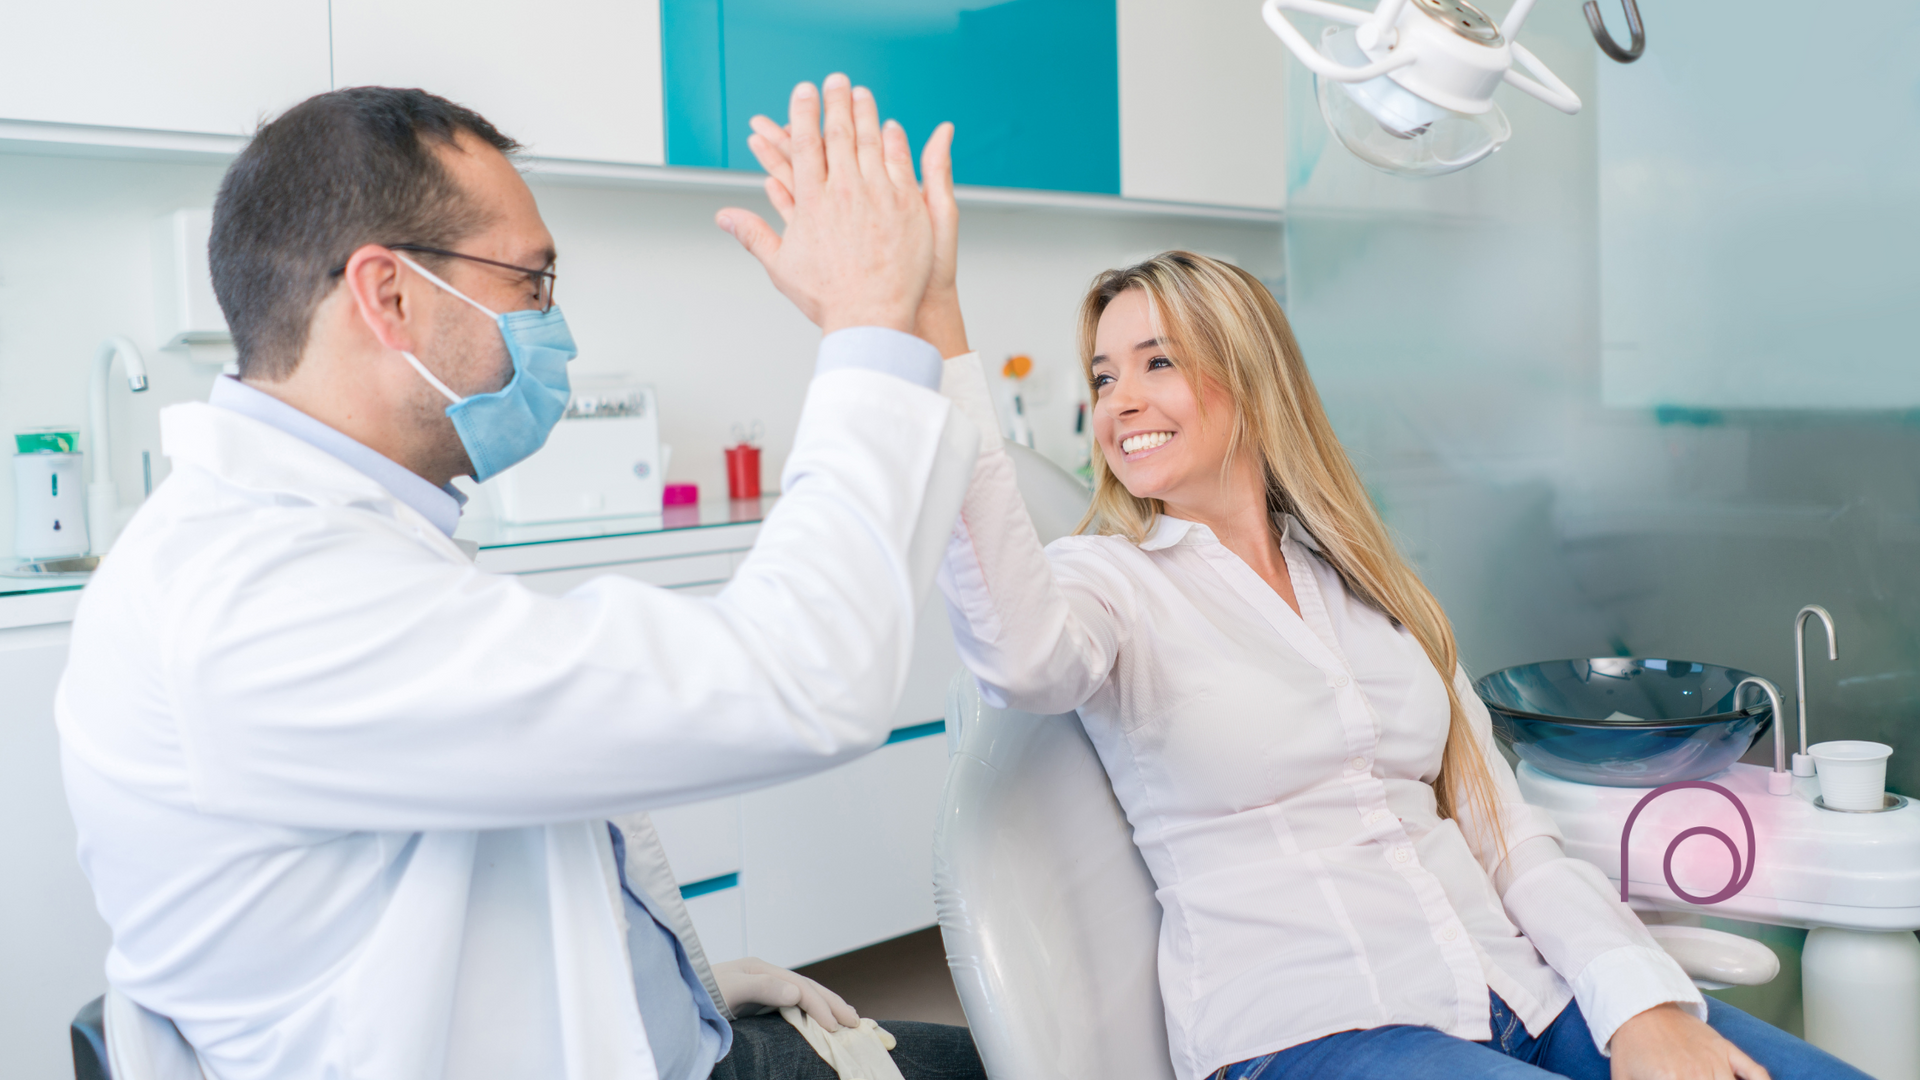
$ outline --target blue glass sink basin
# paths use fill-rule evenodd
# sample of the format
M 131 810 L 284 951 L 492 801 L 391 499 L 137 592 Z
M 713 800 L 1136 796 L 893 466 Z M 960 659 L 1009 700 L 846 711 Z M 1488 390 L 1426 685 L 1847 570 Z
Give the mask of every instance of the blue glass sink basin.
M 1733 688 L 1750 673 L 1717 665 L 1678 660 L 1619 658 L 1594 658 L 1550 661 L 1513 667 L 1482 677 L 1474 688 L 1489 709 L 1496 734 L 1509 742 L 1520 759 L 1554 776 L 1579 783 L 1624 787 L 1652 787 L 1675 781 L 1705 778 L 1735 763 L 1770 727 L 1773 717 L 1765 694 L 1756 688 L 1746 690 L 1747 709 L 1733 708 Z

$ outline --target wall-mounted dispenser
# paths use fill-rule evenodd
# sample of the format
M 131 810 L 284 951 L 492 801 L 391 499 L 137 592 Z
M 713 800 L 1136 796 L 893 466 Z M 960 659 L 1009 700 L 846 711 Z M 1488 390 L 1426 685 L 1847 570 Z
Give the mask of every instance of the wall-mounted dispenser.
M 212 287 L 208 250 L 211 225 L 211 209 L 180 209 L 154 221 L 152 243 L 155 288 L 156 338 L 164 349 L 181 349 L 198 362 L 228 366 L 235 360 L 230 332 Z
M 85 555 L 89 546 L 82 455 L 77 449 L 77 432 L 48 429 L 17 434 L 12 464 L 16 502 L 14 552 L 17 558 L 29 561 L 66 558 Z

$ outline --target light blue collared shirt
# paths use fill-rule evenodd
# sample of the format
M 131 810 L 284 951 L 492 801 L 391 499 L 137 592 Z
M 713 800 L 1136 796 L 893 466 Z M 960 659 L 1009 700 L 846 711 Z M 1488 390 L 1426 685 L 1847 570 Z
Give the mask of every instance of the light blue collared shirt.
M 912 334 L 880 327 L 851 327 L 829 334 L 820 343 L 815 374 L 851 368 L 859 368 L 891 374 L 931 390 L 939 391 L 943 362 L 939 349 Z
M 224 375 L 217 377 L 208 403 L 264 423 L 325 451 L 378 482 L 397 498 L 424 516 L 439 530 L 451 537 L 458 524 L 466 497 L 451 485 L 441 489 L 400 464 L 288 404 L 232 377 Z
M 732 1034 L 676 936 L 653 914 L 651 899 L 628 884 L 625 868 L 625 845 L 617 829 L 611 829 L 629 927 L 628 944 L 640 1012 L 661 1080 L 703 1080 L 731 1047 Z M 225 375 L 217 378 L 208 403 L 245 415 L 309 443 L 366 474 L 451 537 L 458 523 L 466 497 L 452 487 L 440 488 L 385 456 L 270 395 Z M 856 327 L 837 331 L 821 340 L 815 374 L 847 369 L 864 369 L 890 374 L 937 392 L 943 361 L 938 349 L 911 334 L 879 327 Z

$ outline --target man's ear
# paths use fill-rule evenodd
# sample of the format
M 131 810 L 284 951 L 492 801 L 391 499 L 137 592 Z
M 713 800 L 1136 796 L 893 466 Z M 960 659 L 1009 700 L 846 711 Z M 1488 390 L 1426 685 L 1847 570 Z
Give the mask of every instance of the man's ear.
M 378 245 L 367 244 L 356 250 L 348 259 L 343 276 L 343 282 L 361 319 L 375 338 L 386 348 L 396 351 L 414 351 L 418 314 L 406 288 L 401 263 L 391 250 Z

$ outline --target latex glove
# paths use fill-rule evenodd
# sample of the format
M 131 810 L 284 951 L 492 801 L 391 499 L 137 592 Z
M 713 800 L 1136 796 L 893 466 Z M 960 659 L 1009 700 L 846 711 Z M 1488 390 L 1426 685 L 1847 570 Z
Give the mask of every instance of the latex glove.
M 715 219 L 762 263 L 776 287 L 827 333 L 851 326 L 883 326 L 911 333 L 931 275 L 934 252 L 933 227 L 914 175 L 914 166 L 904 129 L 892 120 L 881 126 L 872 92 L 851 86 L 844 74 L 829 75 L 818 93 L 810 83 L 799 84 L 790 100 L 791 207 L 782 207 L 788 225 L 784 235 L 776 234 L 759 216 L 741 208 L 722 209 Z M 824 98 L 824 140 L 820 107 Z
M 829 1032 L 860 1025 L 861 1019 L 855 1010 L 836 994 L 812 979 L 753 957 L 712 965 L 712 970 L 727 1007 L 735 1016 L 744 1015 L 749 1006 L 762 1005 L 777 1009 L 790 1006 L 799 1008 Z
M 1614 1080 L 1770 1080 L 1768 1071 L 1698 1018 L 1673 1004 L 1664 1004 L 1634 1015 L 1617 1029 L 1611 1041 L 1611 1075 Z
M 921 157 L 922 195 L 933 231 L 933 264 L 924 296 L 915 317 L 914 333 L 938 347 L 946 359 L 971 352 L 966 337 L 957 290 L 958 208 L 954 197 L 951 156 L 954 128 L 950 122 L 939 124 L 924 146 Z M 795 210 L 792 132 L 762 114 L 750 119 L 749 147 L 768 175 L 764 190 L 785 223 L 792 224 Z

